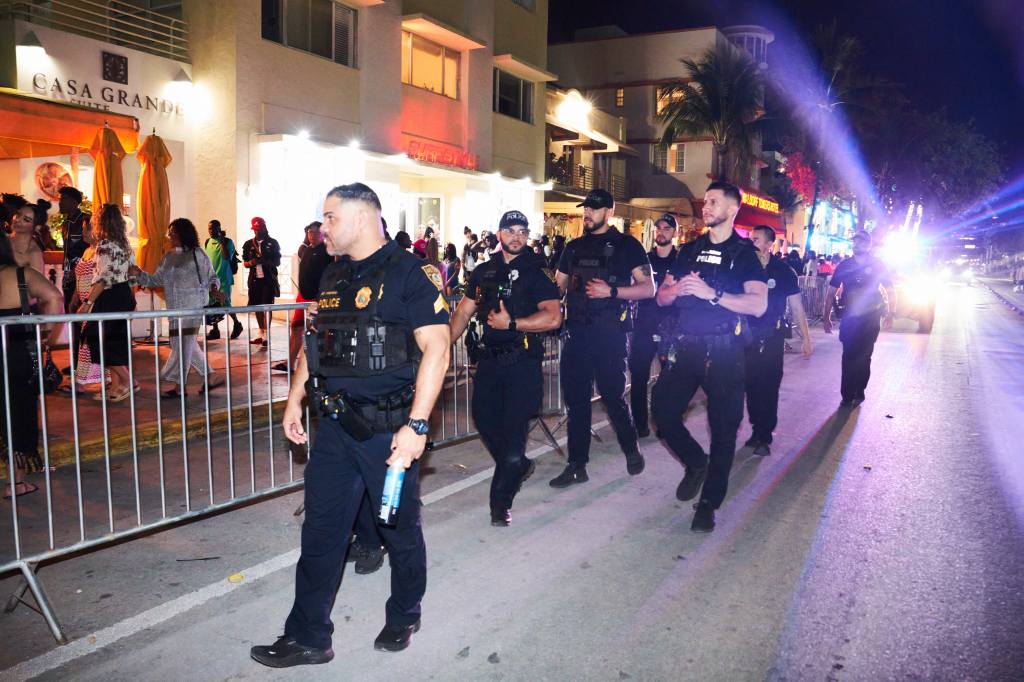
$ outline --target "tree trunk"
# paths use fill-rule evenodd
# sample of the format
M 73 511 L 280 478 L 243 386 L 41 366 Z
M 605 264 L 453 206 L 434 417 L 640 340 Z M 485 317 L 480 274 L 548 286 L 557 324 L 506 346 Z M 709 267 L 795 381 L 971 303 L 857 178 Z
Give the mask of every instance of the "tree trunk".
M 820 188 L 820 172 L 816 172 L 815 177 L 815 182 L 813 196 L 809 213 L 806 231 L 807 235 L 804 250 L 806 254 L 811 248 L 811 242 L 814 232 L 814 220 Z

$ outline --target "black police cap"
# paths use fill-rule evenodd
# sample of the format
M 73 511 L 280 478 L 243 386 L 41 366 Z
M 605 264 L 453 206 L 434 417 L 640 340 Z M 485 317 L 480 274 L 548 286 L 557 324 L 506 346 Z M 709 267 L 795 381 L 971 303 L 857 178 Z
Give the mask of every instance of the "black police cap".
M 515 210 L 511 210 L 504 213 L 499 222 L 498 230 L 508 229 L 515 225 L 520 225 L 527 228 L 529 227 L 527 217 L 519 211 Z
M 583 202 L 577 204 L 577 207 L 602 208 L 610 208 L 614 207 L 614 200 L 611 194 L 607 191 L 603 189 L 597 188 L 589 191 Z
M 655 221 L 655 225 L 660 222 L 665 222 L 673 229 L 677 229 L 677 223 L 675 217 L 669 213 L 665 213 Z

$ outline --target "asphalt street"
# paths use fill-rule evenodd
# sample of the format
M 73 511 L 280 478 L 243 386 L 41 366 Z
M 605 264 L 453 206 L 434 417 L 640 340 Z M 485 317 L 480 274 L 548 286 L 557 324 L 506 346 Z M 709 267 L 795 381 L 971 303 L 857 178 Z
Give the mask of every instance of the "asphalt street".
M 368 576 L 346 573 L 335 604 L 334 662 L 321 666 L 273 672 L 248 659 L 249 646 L 277 638 L 290 605 L 301 518 L 292 515 L 302 496 L 295 493 L 45 567 L 40 574 L 73 642 L 56 648 L 40 618 L 24 607 L 0 618 L 0 679 L 155 680 L 300 679 L 363 680 L 847 680 L 916 679 L 1020 680 L 1024 674 L 1024 400 L 1024 321 L 981 286 L 943 288 L 932 335 L 914 334 L 911 321 L 879 337 L 866 403 L 854 410 L 838 410 L 839 339 L 814 331 L 815 356 L 787 355 L 780 419 L 771 458 L 756 458 L 740 449 L 716 532 L 699 536 L 688 531 L 692 510 L 673 496 L 682 468 L 653 437 L 641 442 L 648 469 L 631 479 L 606 425 L 593 449 L 589 483 L 558 492 L 546 485 L 563 464 L 539 439 L 530 442 L 539 467 L 516 501 L 511 528 L 491 528 L 486 503 L 488 458 L 476 440 L 432 453 L 423 487 L 429 576 L 421 629 L 409 650 L 395 655 L 373 651 L 371 642 L 383 623 L 389 568 Z M 705 413 L 698 407 L 687 418 L 698 439 L 707 444 Z M 18 586 L 14 578 L 0 581 L 2 595 Z

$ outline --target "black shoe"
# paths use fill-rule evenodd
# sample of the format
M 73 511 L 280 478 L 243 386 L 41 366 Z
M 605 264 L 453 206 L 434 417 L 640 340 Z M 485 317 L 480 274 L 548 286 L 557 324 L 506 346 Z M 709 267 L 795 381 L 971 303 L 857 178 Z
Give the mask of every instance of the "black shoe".
M 549 482 L 550 486 L 556 488 L 565 488 L 571 485 L 587 482 L 589 478 L 586 471 L 585 466 L 579 466 L 568 464 L 561 474 Z
M 221 339 L 221 333 L 220 335 L 219 327 L 213 326 L 207 334 L 205 338 L 209 341 Z
M 288 363 L 282 361 L 272 365 L 271 369 L 275 371 L 288 373 L 289 367 Z
M 61 373 L 66 376 L 71 374 L 71 367 L 69 366 L 70 367 L 66 367 L 61 370 Z
M 634 476 L 640 474 L 645 469 L 645 460 L 642 454 L 638 452 L 631 453 L 626 453 L 627 471 L 629 475 Z
M 299 644 L 292 637 L 282 636 L 272 645 L 253 646 L 250 651 L 251 658 L 266 666 L 276 668 L 284 668 L 300 665 L 323 664 L 333 660 L 334 654 L 332 649 L 320 649 Z
M 378 546 L 368 548 L 364 548 L 358 544 L 354 544 L 350 551 L 356 553 L 355 564 L 355 573 L 362 575 L 370 574 L 377 571 L 382 567 L 384 560 L 385 548 Z
M 651 434 L 650 428 L 645 426 L 643 427 L 637 426 L 637 434 L 638 438 L 645 438 L 650 436 Z
M 232 331 L 230 337 L 232 340 L 237 339 L 241 335 L 243 331 L 243 327 L 239 321 L 235 320 L 233 326 Z
M 865 401 L 864 397 L 857 397 L 859 398 L 854 398 L 851 402 L 852 407 L 856 407 L 860 405 Z
M 691 523 L 691 531 L 695 532 L 706 533 L 713 532 L 715 525 L 715 511 L 707 501 L 702 500 L 698 504 L 694 505 L 695 510 L 695 514 Z
M 765 457 L 770 456 L 771 452 L 769 444 L 764 442 L 760 442 L 754 449 L 752 454 L 756 456 Z
M 497 527 L 506 527 L 511 525 L 511 515 L 508 510 L 498 509 L 491 509 L 491 525 Z
M 687 468 L 685 475 L 677 487 L 676 494 L 677 499 L 681 501 L 688 501 L 694 498 L 699 492 L 706 478 L 708 470 L 706 466 L 703 469 Z
M 421 622 L 418 619 L 414 624 L 407 626 L 399 626 L 385 625 L 380 633 L 375 640 L 374 645 L 375 649 L 381 651 L 398 652 L 408 647 L 411 641 L 412 635 L 420 629 Z
M 761 440 L 757 436 L 753 435 L 745 442 L 744 447 L 755 448 L 761 444 Z
M 854 406 L 854 401 L 851 399 L 842 399 L 839 406 L 841 408 L 850 408 Z
M 535 471 L 536 467 L 536 463 L 532 460 L 528 460 L 527 468 L 522 476 L 516 490 L 517 494 L 524 483 L 532 476 Z

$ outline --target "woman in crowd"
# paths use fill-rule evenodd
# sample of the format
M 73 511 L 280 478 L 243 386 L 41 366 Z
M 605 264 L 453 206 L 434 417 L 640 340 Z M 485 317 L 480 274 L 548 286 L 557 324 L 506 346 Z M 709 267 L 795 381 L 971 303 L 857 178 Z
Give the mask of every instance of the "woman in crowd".
M 126 235 L 124 219 L 120 207 L 113 204 L 104 204 L 99 214 L 98 221 L 93 227 L 95 243 L 95 262 L 93 278 L 86 299 L 78 309 L 78 313 L 120 313 L 134 311 L 136 304 L 129 278 L 129 269 L 133 263 L 133 254 Z M 111 374 L 107 398 L 112 402 L 119 402 L 128 398 L 132 390 L 138 390 L 138 385 L 131 385 L 127 367 L 131 350 L 127 323 L 122 320 L 84 323 L 82 334 L 88 345 L 90 357 L 94 362 L 102 361 Z M 104 330 L 101 356 L 100 326 Z M 96 399 L 102 400 L 102 392 L 96 395 Z
M 35 204 L 25 203 L 16 210 L 11 220 L 11 245 L 16 260 L 19 266 L 32 268 L 38 272 L 43 273 L 45 269 L 42 250 L 36 238 L 36 227 L 40 218 L 45 225 L 47 212 L 51 203 L 41 199 Z
M 445 294 L 450 297 L 459 284 L 459 279 L 461 268 L 461 263 L 458 257 L 457 250 L 454 244 L 450 243 L 445 248 L 444 264 L 446 269 L 445 290 Z
M 92 222 L 86 222 L 83 226 L 82 238 L 88 247 L 75 267 L 76 289 L 68 312 L 77 312 L 87 299 L 91 290 L 96 268 L 95 248 L 96 240 Z M 94 384 L 104 379 L 98 361 L 94 362 L 89 350 L 88 344 L 80 344 L 75 367 L 75 380 L 81 385 Z
M 13 449 L 14 473 L 8 472 L 9 482 L 5 489 L 4 498 L 38 491 L 38 486 L 24 480 L 25 474 L 42 470 L 43 463 L 38 453 L 39 429 L 37 406 L 39 381 L 33 356 L 36 340 L 34 327 L 11 325 L 6 327 L 6 340 L 2 351 L 7 373 L 11 419 L 8 425 L 4 392 L 0 390 L 0 440 L 4 443 L 2 459 L 6 468 L 9 464 L 9 453 Z M 9 237 L 0 231 L 0 317 L 18 316 L 23 312 L 17 271 L 22 270 L 28 296 L 36 299 L 40 314 L 59 314 L 63 312 L 63 294 L 38 271 L 18 266 Z M 43 354 L 51 344 L 57 344 L 61 331 L 61 324 L 42 329 Z M 11 442 L 7 444 L 9 426 L 11 433 Z
M 154 273 L 147 273 L 133 265 L 130 269 L 138 284 L 147 287 L 164 287 L 168 310 L 202 309 L 208 304 L 211 294 L 221 302 L 225 299 L 219 289 L 220 282 L 206 253 L 200 246 L 197 231 L 192 222 L 184 217 L 171 221 L 166 236 L 172 250 L 165 255 Z M 195 317 L 173 318 L 170 325 L 172 337 L 170 344 L 171 352 L 160 374 L 161 380 L 170 384 L 170 388 L 160 394 L 165 398 L 180 397 L 186 390 L 179 382 L 183 370 L 186 381 L 192 367 L 202 376 L 207 375 L 208 370 L 204 354 L 197 341 L 198 328 L 202 318 Z M 223 373 L 209 372 L 208 384 L 211 389 L 226 382 Z

